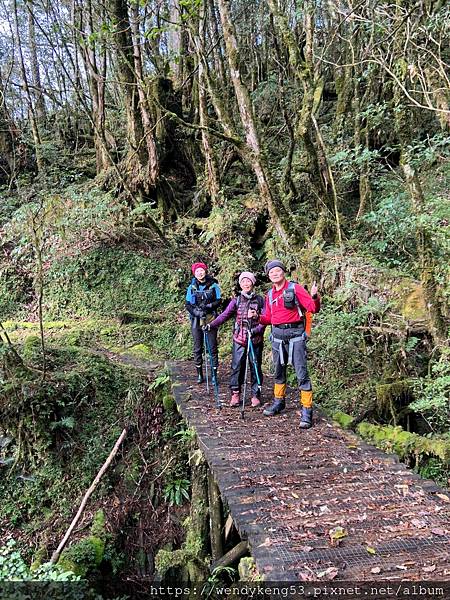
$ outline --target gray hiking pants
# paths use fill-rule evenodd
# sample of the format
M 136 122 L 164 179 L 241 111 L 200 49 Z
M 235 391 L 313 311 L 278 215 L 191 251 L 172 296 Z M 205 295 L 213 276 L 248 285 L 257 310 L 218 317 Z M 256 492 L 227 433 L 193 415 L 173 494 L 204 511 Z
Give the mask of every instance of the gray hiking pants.
M 280 384 L 286 383 L 286 372 L 288 364 L 292 364 L 295 370 L 300 390 L 310 391 L 312 388 L 307 368 L 307 359 L 306 336 L 303 325 L 295 328 L 286 329 L 282 329 L 274 325 L 272 331 L 271 339 L 272 345 L 272 354 L 275 372 L 274 373 L 274 382 Z

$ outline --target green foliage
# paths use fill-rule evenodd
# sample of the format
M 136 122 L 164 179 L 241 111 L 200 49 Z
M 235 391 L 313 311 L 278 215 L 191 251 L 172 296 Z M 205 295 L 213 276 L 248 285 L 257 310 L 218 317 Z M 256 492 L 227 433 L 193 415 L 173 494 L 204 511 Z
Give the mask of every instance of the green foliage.
M 169 383 L 170 379 L 170 375 L 166 373 L 161 373 L 163 374 L 158 375 L 155 380 L 154 379 L 150 385 L 149 384 L 149 389 L 154 390 L 155 390 L 161 387 L 164 387 Z
M 186 479 L 176 479 L 167 483 L 164 489 L 164 497 L 167 502 L 171 505 L 182 505 L 185 500 L 189 501 L 190 498 L 189 493 L 190 481 Z
M 31 521 L 37 517 L 44 506 L 51 508 L 57 503 L 61 511 L 70 511 L 71 503 L 68 488 L 70 480 L 71 493 L 79 493 L 88 487 L 98 469 L 99 464 L 108 454 L 120 432 L 120 422 L 126 423 L 132 410 L 125 401 L 129 389 L 140 385 L 134 374 L 128 373 L 101 357 L 75 349 L 57 349 L 49 347 L 49 364 L 51 370 L 44 382 L 31 371 L 16 374 L 14 379 L 9 379 L 0 385 L 0 412 L 2 425 L 14 441 L 13 452 L 18 466 L 27 476 L 17 475 L 18 479 L 12 478 L 0 488 L 0 499 L 4 513 L 16 525 Z M 80 454 L 76 461 L 72 461 L 72 453 L 77 448 Z M 29 469 L 34 474 L 28 475 Z
M 430 373 L 427 377 L 414 380 L 414 390 L 416 399 L 409 405 L 411 409 L 422 415 L 432 429 L 437 432 L 444 432 L 450 429 L 450 348 L 443 348 L 438 360 L 430 364 Z
M 17 547 L 17 543 L 11 538 L 5 545 L 0 547 L 0 581 L 55 581 L 57 582 L 80 581 L 80 577 L 71 571 L 65 570 L 59 565 L 44 564 L 32 571 L 24 561 Z
M 198 239 L 215 254 L 220 271 L 220 285 L 225 295 L 232 295 L 236 282 L 236 277 L 240 271 L 252 269 L 254 264 L 254 260 L 251 252 L 250 241 L 261 206 L 251 194 L 247 199 L 249 208 L 245 207 L 245 199 L 225 199 L 223 206 L 214 207 L 209 217 L 202 224 L 203 230 Z
M 177 436 L 181 443 L 188 443 L 195 439 L 196 438 L 196 434 L 195 429 L 191 428 L 186 428 L 188 429 L 183 429 L 175 433 L 175 438 Z
M 347 311 L 340 304 L 336 306 L 325 298 L 320 315 L 316 319 L 312 336 L 308 344 L 311 350 L 311 358 L 314 378 L 317 382 L 316 390 L 321 400 L 334 412 L 336 408 L 351 412 L 358 402 L 358 398 L 367 395 L 367 386 L 371 386 L 371 348 L 367 345 L 362 326 L 375 321 L 382 308 L 374 298 L 366 304 Z M 357 383 L 363 374 L 365 380 L 360 388 L 354 386 L 355 374 L 358 374 Z
M 421 475 L 421 477 L 434 480 L 435 482 L 444 487 L 450 487 L 450 467 L 443 464 L 441 460 L 437 458 L 430 457 L 428 460 L 424 460 L 416 471 Z
M 417 253 L 416 226 L 416 220 L 411 210 L 410 200 L 406 192 L 402 192 L 395 188 L 389 192 L 387 183 L 385 188 L 381 193 L 376 209 L 366 214 L 363 218 L 363 222 L 366 226 L 369 237 L 367 241 L 367 247 L 379 260 L 391 267 L 400 267 L 407 268 Z M 416 271 L 414 264 L 412 269 Z

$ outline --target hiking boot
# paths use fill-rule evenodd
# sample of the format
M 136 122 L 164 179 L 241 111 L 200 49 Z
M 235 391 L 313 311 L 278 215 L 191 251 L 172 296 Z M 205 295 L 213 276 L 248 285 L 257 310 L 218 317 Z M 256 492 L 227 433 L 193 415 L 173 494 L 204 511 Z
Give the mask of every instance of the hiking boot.
M 313 409 L 311 408 L 302 407 L 301 410 L 301 416 L 300 423 L 299 425 L 301 429 L 307 429 L 312 427 L 312 419 Z
M 231 399 L 229 405 L 231 406 L 229 407 L 234 407 L 239 406 L 240 402 L 240 392 L 236 390 L 233 390 L 232 393 Z
M 257 396 L 253 396 L 251 399 L 251 404 L 252 408 L 255 408 L 260 406 L 261 404 L 260 400 Z
M 204 379 L 202 366 L 196 366 L 197 374 L 197 383 L 200 384 L 204 382 Z
M 264 410 L 263 413 L 266 416 L 274 416 L 278 414 L 284 409 L 285 409 L 285 399 L 283 398 L 274 398 L 273 401 L 272 405 Z

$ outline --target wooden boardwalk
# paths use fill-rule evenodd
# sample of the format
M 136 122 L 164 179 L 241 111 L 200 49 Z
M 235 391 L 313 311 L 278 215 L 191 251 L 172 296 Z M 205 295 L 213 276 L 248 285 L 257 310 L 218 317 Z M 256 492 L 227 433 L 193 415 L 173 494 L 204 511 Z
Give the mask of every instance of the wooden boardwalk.
M 450 494 L 430 481 L 424 480 L 409 470 L 394 457 L 364 443 L 359 437 L 336 426 L 322 416 L 315 418 L 315 427 L 303 432 L 298 427 L 298 405 L 292 400 L 283 414 L 273 418 L 263 417 L 261 409 L 247 409 L 244 421 L 239 416 L 239 411 L 225 406 L 220 412 L 206 394 L 205 387 L 194 384 L 192 365 L 178 363 L 171 366 L 176 401 L 186 422 L 196 430 L 200 444 L 242 538 L 248 541 L 259 572 L 268 581 L 322 580 L 385 581 L 450 581 Z M 229 394 L 225 371 L 221 377 L 221 399 L 226 404 Z M 267 386 L 266 398 L 270 399 L 270 390 Z

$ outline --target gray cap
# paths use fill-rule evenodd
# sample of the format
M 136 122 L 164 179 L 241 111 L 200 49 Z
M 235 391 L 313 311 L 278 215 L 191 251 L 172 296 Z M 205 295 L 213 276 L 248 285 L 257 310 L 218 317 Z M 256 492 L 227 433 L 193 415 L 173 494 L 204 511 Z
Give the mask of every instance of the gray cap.
M 285 265 L 279 260 L 275 259 L 274 260 L 270 260 L 266 262 L 265 267 L 265 274 L 268 275 L 269 271 L 273 268 L 277 267 L 281 268 L 286 273 L 286 269 Z

